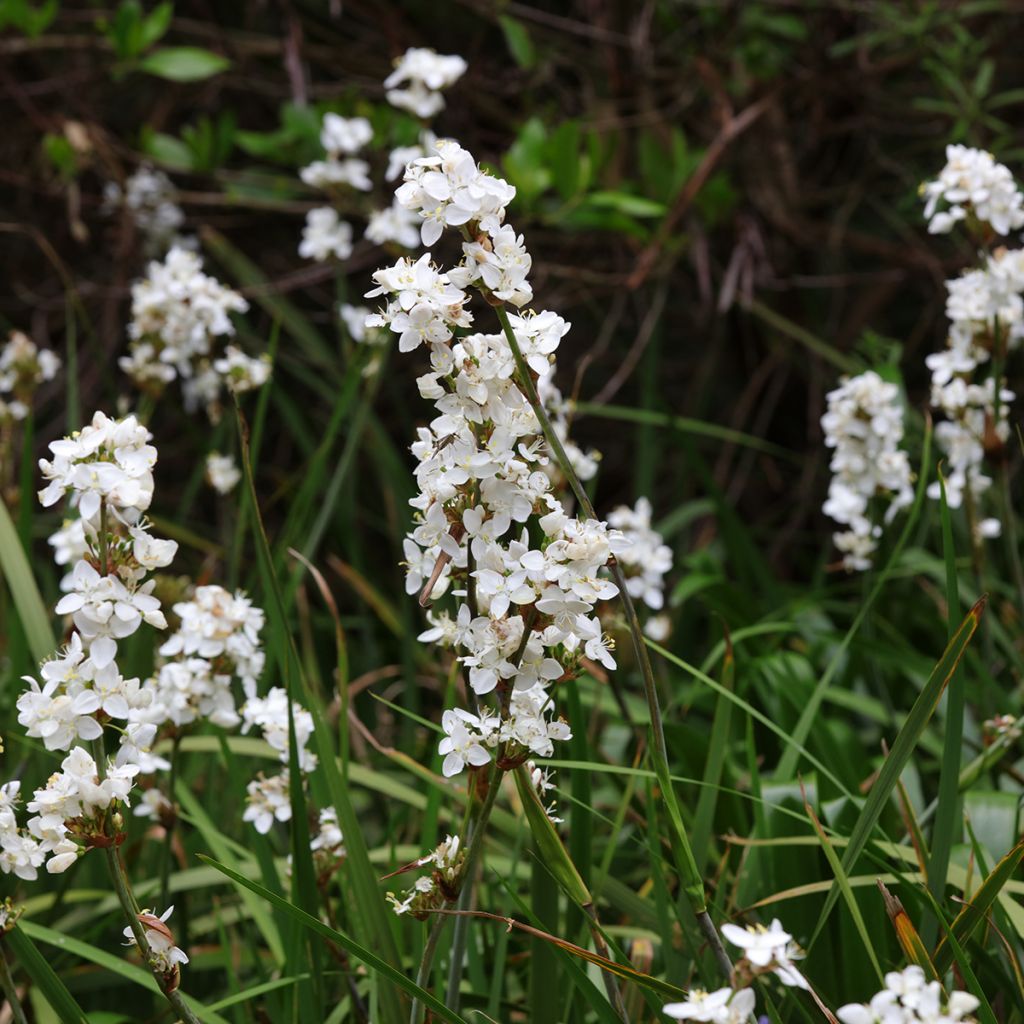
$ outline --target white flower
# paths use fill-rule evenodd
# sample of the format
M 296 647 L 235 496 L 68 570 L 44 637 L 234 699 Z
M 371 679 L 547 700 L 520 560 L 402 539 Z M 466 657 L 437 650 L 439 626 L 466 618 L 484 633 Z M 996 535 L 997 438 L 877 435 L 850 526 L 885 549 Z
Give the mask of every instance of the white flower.
M 258 833 L 267 834 L 275 821 L 286 822 L 291 819 L 291 807 L 289 791 L 289 773 L 286 769 L 278 775 L 267 778 L 261 774 L 247 785 L 247 805 L 243 815 L 243 821 L 252 822 Z
M 410 112 L 423 119 L 431 118 L 442 110 L 445 104 L 440 90 L 452 86 L 467 70 L 466 62 L 457 55 L 443 56 L 428 48 L 410 48 L 396 63 L 395 69 L 385 80 L 386 98 L 392 105 Z M 404 89 L 395 88 L 404 84 Z
M 442 768 L 445 777 L 451 777 L 460 773 L 467 766 L 478 767 L 490 762 L 490 755 L 484 745 L 484 731 L 488 727 L 483 720 L 461 709 L 446 710 L 441 721 L 446 737 L 440 741 L 438 752 L 445 756 Z
M 298 250 L 300 256 L 322 262 L 332 257 L 342 260 L 346 259 L 351 255 L 353 233 L 351 224 L 340 220 L 336 211 L 330 207 L 321 207 L 308 211 L 301 243 Z
M 148 910 L 141 911 L 137 918 L 144 928 L 145 938 L 150 950 L 150 963 L 164 975 L 174 971 L 182 964 L 190 962 L 185 952 L 175 945 L 173 935 L 165 923 L 172 914 L 174 908 L 172 904 L 165 912 L 158 917 Z M 132 928 L 128 926 L 122 931 L 128 941 L 125 945 L 133 945 L 137 944 Z
M 269 380 L 272 368 L 269 355 L 265 353 L 258 358 L 250 357 L 236 347 L 228 345 L 224 351 L 224 356 L 213 363 L 213 369 L 222 376 L 228 389 L 236 393 L 243 393 L 260 387 Z
M 221 495 L 225 495 L 231 492 L 241 480 L 242 475 L 232 455 L 224 455 L 214 450 L 207 454 L 206 465 L 206 478 L 210 485 Z
M 690 992 L 687 1001 L 680 1003 L 672 1003 L 664 1005 L 662 1012 L 676 1020 L 710 1022 L 717 1024 L 747 1024 L 755 1007 L 755 996 L 752 989 L 746 988 L 735 992 L 729 988 L 722 988 L 710 993 L 697 989 Z
M 912 964 L 901 972 L 891 972 L 885 975 L 885 987 L 872 998 L 869 1004 L 847 1004 L 835 1012 L 842 1024 L 948 1024 L 969 1020 L 966 1015 L 974 1011 L 980 1004 L 976 997 L 966 992 L 952 991 L 947 1001 L 938 981 L 927 982 L 923 969 Z
M 921 192 L 926 201 L 925 212 L 931 233 L 947 233 L 970 212 L 981 222 L 988 223 L 997 234 L 1005 235 L 1024 226 L 1024 200 L 1007 168 L 997 163 L 990 153 L 960 145 L 949 145 L 946 149 L 947 163 L 937 179 L 922 185 Z M 937 212 L 940 203 L 946 204 L 946 209 Z
M 346 118 L 334 113 L 325 113 L 320 136 L 321 145 L 331 155 L 342 153 L 351 154 L 356 153 L 372 139 L 373 133 L 370 122 L 364 117 Z
M 911 470 L 906 452 L 898 447 L 903 435 L 903 413 L 899 403 L 899 390 L 896 385 L 886 382 L 873 370 L 855 377 L 844 378 L 840 386 L 827 395 L 828 408 L 821 421 L 826 446 L 834 449 L 830 464 L 833 475 L 823 512 L 849 529 L 834 535 L 834 542 L 845 552 L 844 563 L 849 570 L 868 566 L 881 526 L 869 517 L 869 503 L 878 495 L 888 499 L 883 522 L 889 523 L 898 511 L 912 503 Z

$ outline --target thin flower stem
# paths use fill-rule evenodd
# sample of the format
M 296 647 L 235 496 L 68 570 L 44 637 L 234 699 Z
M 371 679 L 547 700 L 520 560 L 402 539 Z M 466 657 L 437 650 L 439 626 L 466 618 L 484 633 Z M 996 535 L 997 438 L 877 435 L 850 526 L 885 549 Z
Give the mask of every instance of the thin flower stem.
M 727 978 L 731 976 L 732 965 L 707 910 L 703 882 L 697 869 L 672 786 L 667 749 L 662 723 L 662 715 L 654 676 L 639 619 L 620 566 L 613 562 L 612 573 L 619 590 L 637 661 L 641 669 L 652 734 L 652 754 L 656 773 L 667 804 L 672 843 L 682 886 L 701 929 L 710 944 L 720 971 Z M 574 469 L 538 395 L 529 367 L 524 359 L 505 309 L 498 304 L 494 308 L 516 362 L 518 382 L 537 417 L 548 445 L 585 515 L 591 519 L 598 519 L 593 504 Z
M 153 954 L 147 939 L 144 927 L 139 919 L 140 907 L 132 889 L 118 846 L 112 843 L 103 848 L 109 872 L 117 897 L 139 949 L 143 962 L 150 971 L 161 991 L 183 1024 L 202 1024 L 185 1001 L 179 989 L 168 990 L 164 975 L 152 964 Z M 100 782 L 105 778 L 106 756 L 103 734 L 95 740 L 94 752 Z M 115 838 L 111 833 L 111 817 L 108 813 L 104 822 L 104 831 L 109 840 Z
M 0 986 L 6 999 L 14 1024 L 28 1024 L 27 1018 L 19 998 L 2 945 L 0 945 Z
M 422 956 L 416 978 L 416 984 L 421 988 L 426 989 L 429 982 L 430 974 L 441 935 L 447 922 L 446 918 L 442 915 L 437 917 L 431 926 Z M 424 1006 L 418 997 L 413 999 L 409 1020 L 410 1024 L 420 1024 L 423 1018 Z M 445 906 L 446 910 L 450 905 L 446 902 Z
M 504 772 L 495 762 L 489 781 L 487 794 L 475 818 L 470 821 L 467 852 L 463 872 L 463 883 L 457 906 L 458 910 L 468 910 L 471 904 L 477 864 L 481 857 L 486 827 L 497 797 Z M 447 1007 L 457 1012 L 460 1001 L 460 991 L 469 918 L 465 916 L 457 916 L 452 941 L 452 951 L 445 1003 Z

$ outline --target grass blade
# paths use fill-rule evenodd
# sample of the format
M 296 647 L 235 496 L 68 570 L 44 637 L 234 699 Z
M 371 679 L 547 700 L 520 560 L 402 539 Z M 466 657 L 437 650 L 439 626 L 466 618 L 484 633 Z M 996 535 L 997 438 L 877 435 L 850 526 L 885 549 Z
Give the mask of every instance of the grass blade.
M 862 852 L 907 762 L 912 754 L 967 646 L 976 631 L 986 600 L 983 596 L 968 614 L 947 647 L 913 706 L 874 783 L 852 833 L 842 861 L 843 870 L 849 873 Z M 834 881 L 809 944 L 813 944 L 823 928 L 839 894 L 838 883 Z
M 991 907 L 1006 884 L 1014 875 L 1024 856 L 1024 838 L 999 861 L 985 879 L 969 903 L 964 906 L 951 925 L 951 933 L 960 945 L 964 945 L 977 928 L 985 919 L 987 911 Z M 953 953 L 949 942 L 943 937 L 936 950 L 934 958 L 937 971 L 944 973 L 952 965 Z
M 29 936 L 23 925 L 18 925 L 4 937 L 4 942 L 64 1024 L 87 1024 L 88 1018 L 68 990 L 61 979 L 54 971 L 49 962 L 40 952 Z
M 0 567 L 7 582 L 34 659 L 39 663 L 53 654 L 56 646 L 49 616 L 9 511 L 5 503 L 0 500 Z
M 300 922 L 303 926 L 341 946 L 372 970 L 386 978 L 431 1009 L 439 1018 L 452 1024 L 468 1024 L 465 1018 L 450 1010 L 437 998 L 417 985 L 389 962 L 381 958 L 346 934 L 327 925 L 292 904 L 279 895 L 248 879 L 224 865 L 200 854 L 201 859 L 230 878 L 238 885 L 249 890 Z M 403 1018 L 395 1017 L 396 1023 Z

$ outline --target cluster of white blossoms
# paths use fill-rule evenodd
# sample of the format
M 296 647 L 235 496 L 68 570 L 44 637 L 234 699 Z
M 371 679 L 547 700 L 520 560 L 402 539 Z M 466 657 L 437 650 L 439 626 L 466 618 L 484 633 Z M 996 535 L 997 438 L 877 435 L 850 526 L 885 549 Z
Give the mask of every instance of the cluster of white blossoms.
M 32 397 L 39 385 L 54 378 L 61 366 L 61 359 L 51 350 L 41 349 L 25 334 L 16 330 L 10 332 L 8 339 L 0 349 L 0 422 L 24 420 L 30 411 Z
M 912 965 L 900 972 L 890 972 L 885 975 L 885 987 L 872 998 L 869 1004 L 848 1004 L 838 1009 L 835 1014 L 843 1024 L 954 1024 L 958 1022 L 974 1022 L 969 1016 L 980 1004 L 976 997 L 964 991 L 952 991 L 947 998 L 938 981 L 927 981 L 924 971 L 918 965 Z
M 411 162 L 396 198 L 422 218 L 425 242 L 436 241 L 445 225 L 465 231 L 462 263 L 447 272 L 432 264 L 428 253 L 376 271 L 369 298 L 383 298 L 387 304 L 366 322 L 398 334 L 400 351 L 428 348 L 431 369 L 417 380 L 421 396 L 433 402 L 437 414 L 411 447 L 417 462 L 416 522 L 405 541 L 407 592 L 420 594 L 421 604 L 440 597 L 457 578 L 457 612 L 428 612 L 430 627 L 418 639 L 451 648 L 464 669 L 476 710 L 450 709 L 443 715 L 443 770 L 446 777 L 496 760 L 505 766 L 552 754 L 554 741 L 570 738 L 569 726 L 556 715 L 551 687 L 558 680 L 576 673 L 583 656 L 614 669 L 611 647 L 594 612 L 594 605 L 619 593 L 601 571 L 625 545 L 622 535 L 602 521 L 573 519 L 553 492 L 556 478 L 539 421 L 517 380 L 515 358 L 504 334 L 454 333 L 472 326 L 467 287 L 474 285 L 491 299 L 523 305 L 533 294 L 526 276 L 531 262 L 520 235 L 501 223 L 515 189 L 478 168 L 472 156 L 454 141 L 441 141 L 432 155 Z M 519 347 L 549 404 L 560 400 L 553 382 L 555 351 L 570 325 L 552 312 L 525 313 L 508 318 Z
M 128 798 L 157 730 L 143 719 L 154 695 L 135 678 L 124 679 L 116 663 L 118 645 L 146 623 L 161 629 L 167 624 L 147 574 L 172 562 L 178 544 L 151 536 L 144 514 L 153 498 L 153 469 L 157 456 L 150 434 L 133 416 L 114 421 L 98 411 L 89 425 L 69 437 L 50 443 L 52 459 L 39 462 L 47 484 L 38 497 L 48 507 L 67 495 L 78 510 L 82 541 L 68 541 L 65 547 L 73 564 L 55 611 L 72 616 L 73 628 L 66 648 L 40 666 L 39 677 L 25 677 L 29 687 L 17 700 L 18 719 L 29 737 L 41 739 L 47 750 L 69 751 L 61 766 L 26 804 L 31 816 L 24 830 L 18 828 L 13 811 L 19 785 L 7 785 L 0 800 L 0 869 L 31 879 L 45 860 L 48 872 L 63 872 L 89 846 L 108 844 L 109 815 L 119 804 L 128 805 Z M 101 739 L 105 722 L 113 721 L 122 737 L 115 757 L 98 762 L 80 743 Z
M 371 123 L 363 117 L 346 118 L 334 113 L 326 113 L 323 120 L 320 139 L 326 157 L 300 170 L 302 182 L 336 195 L 346 187 L 369 193 L 373 188 L 369 162 L 355 155 L 373 140 Z M 411 112 L 426 123 L 445 107 L 441 90 L 453 84 L 467 69 L 462 57 L 441 55 L 429 49 L 413 48 L 403 56 L 385 82 L 386 99 L 397 108 Z M 330 205 L 309 210 L 299 249 L 300 256 L 319 261 L 331 259 L 345 260 L 351 255 L 355 234 L 353 226 Z M 419 219 L 401 203 L 392 200 L 391 205 L 368 212 L 364 238 L 375 245 L 413 249 L 419 245 Z M 415 144 L 397 146 L 388 153 L 385 181 L 390 182 L 402 176 L 408 164 L 432 152 L 435 138 L 428 125 L 423 124 Z
M 229 494 L 240 482 L 242 475 L 233 456 L 229 454 L 222 454 L 216 451 L 210 451 L 206 458 L 206 469 L 205 478 L 212 488 L 222 495 Z
M 409 914 L 421 920 L 426 920 L 432 911 L 457 898 L 466 858 L 459 836 L 448 835 L 432 852 L 418 859 L 399 873 L 427 866 L 431 868 L 430 874 L 421 876 L 415 882 L 402 896 L 388 892 L 387 897 L 396 915 Z
M 1006 387 L 1005 364 L 1010 353 L 1019 348 L 1024 331 L 1024 251 L 998 247 L 981 254 L 980 265 L 947 282 L 946 314 L 950 324 L 946 347 L 925 359 L 931 374 L 931 405 L 944 416 L 935 429 L 936 441 L 943 454 L 946 498 L 953 509 L 967 503 L 977 538 L 998 536 L 1002 529 L 998 519 L 981 517 L 976 503 L 993 482 L 985 471 L 985 457 L 1001 457 L 1010 433 L 1007 411 L 1016 395 Z M 961 220 L 979 244 L 989 247 L 994 237 L 1024 227 L 1024 199 L 1007 167 L 995 163 L 990 154 L 961 146 L 947 147 L 947 165 L 938 179 L 922 186 L 931 231 L 948 231 Z M 941 198 L 952 204 L 947 212 L 934 213 L 935 203 Z M 942 489 L 937 481 L 929 487 L 929 496 L 938 499 Z
M 827 447 L 834 449 L 830 462 L 832 477 L 823 512 L 848 529 L 833 534 L 834 544 L 843 553 L 843 565 L 849 570 L 863 570 L 870 567 L 883 524 L 888 524 L 900 509 L 913 502 L 912 476 L 907 453 L 899 447 L 903 434 L 903 415 L 898 386 L 885 381 L 873 370 L 854 377 L 842 379 L 840 386 L 827 395 L 827 410 L 821 421 Z M 881 503 L 885 505 L 884 513 L 878 514 Z
M 325 159 L 318 160 L 300 170 L 300 178 L 306 184 L 312 187 L 329 190 L 341 187 L 365 191 L 372 190 L 369 164 L 364 160 L 355 156 L 372 138 L 372 128 L 368 120 L 360 117 L 347 119 L 335 113 L 326 113 L 321 128 L 320 142 L 325 152 Z
M 751 980 L 760 976 L 771 974 L 788 987 L 809 989 L 808 983 L 793 961 L 802 958 L 803 954 L 790 935 L 776 918 L 768 927 L 758 925 L 743 927 L 727 923 L 722 926 L 722 935 L 731 944 L 742 950 L 742 959 L 737 963 L 734 977 Z M 697 990 L 691 991 L 686 1002 L 666 1004 L 662 1011 L 672 1019 L 709 1022 L 716 1024 L 746 1024 L 751 1020 L 755 1005 L 755 995 L 752 987 L 725 987 L 712 992 Z
M 147 684 L 155 696 L 146 716 L 150 723 L 162 727 L 168 722 L 179 729 L 198 721 L 208 721 L 221 728 L 231 729 L 239 726 L 243 720 L 236 701 L 236 682 L 246 698 L 255 696 L 257 683 L 266 662 L 259 638 L 265 622 L 264 614 L 241 590 L 233 594 L 219 585 L 197 586 L 189 599 L 175 603 L 172 609 L 180 621 L 179 628 L 158 648 L 162 661 Z
M 996 234 L 1005 235 L 1024 226 L 1024 200 L 1009 170 L 1003 164 L 998 164 L 988 152 L 960 145 L 950 145 L 946 147 L 947 163 L 936 179 L 922 185 L 921 192 L 926 204 L 924 214 L 928 220 L 930 233 L 947 233 L 959 222 L 971 218 L 980 225 L 988 225 Z
M 466 61 L 458 55 L 442 55 L 429 48 L 411 48 L 396 61 L 394 69 L 384 82 L 388 102 L 395 107 L 405 110 L 424 120 L 434 118 L 446 105 L 441 91 L 450 87 L 461 78 L 467 69 Z
M 664 588 L 665 576 L 672 570 L 673 558 L 671 549 L 665 544 L 661 535 L 651 527 L 652 509 L 650 501 L 644 497 L 637 499 L 635 507 L 619 506 L 608 514 L 608 525 L 619 530 L 630 543 L 628 548 L 619 556 L 618 561 L 626 578 L 627 588 L 632 597 L 642 601 L 651 609 L 657 611 L 664 606 Z
M 123 188 L 117 182 L 108 182 L 104 189 L 104 207 L 108 212 L 120 208 L 128 210 L 135 225 L 143 237 L 147 254 L 157 256 L 175 245 L 185 248 L 195 248 L 195 238 L 180 236 L 179 231 L 185 221 L 184 213 L 177 201 L 178 192 L 168 176 L 162 171 L 143 163 L 126 181 Z
M 205 408 L 212 421 L 219 418 L 221 397 L 224 387 L 237 394 L 263 385 L 270 376 L 269 357 L 252 358 L 230 343 L 219 351 L 219 345 L 236 334 L 229 314 L 245 312 L 249 305 L 241 295 L 202 271 L 202 260 L 196 253 L 174 246 L 163 261 L 151 261 L 146 277 L 132 286 L 132 320 L 129 326 L 130 354 L 118 360 L 120 366 L 142 390 L 158 395 L 172 381 L 180 378 L 187 411 Z

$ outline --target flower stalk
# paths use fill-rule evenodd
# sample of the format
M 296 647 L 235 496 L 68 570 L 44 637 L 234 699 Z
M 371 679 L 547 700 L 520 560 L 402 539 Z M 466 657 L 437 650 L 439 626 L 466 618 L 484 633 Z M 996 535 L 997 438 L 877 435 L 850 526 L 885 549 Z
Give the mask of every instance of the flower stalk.
M 699 874 L 672 785 L 659 698 L 641 625 L 621 569 L 614 560 L 610 566 L 621 598 L 637 661 L 640 666 L 651 725 L 652 741 L 651 750 L 655 771 L 667 805 L 671 832 L 670 838 L 682 887 L 700 928 L 712 950 L 719 969 L 725 977 L 731 976 L 732 964 L 708 912 L 703 882 Z M 586 516 L 591 519 L 597 518 L 593 504 L 574 469 L 539 397 L 529 368 L 523 356 L 507 313 L 501 304 L 494 308 L 513 355 L 517 369 L 517 381 L 536 415 L 553 456 Z

